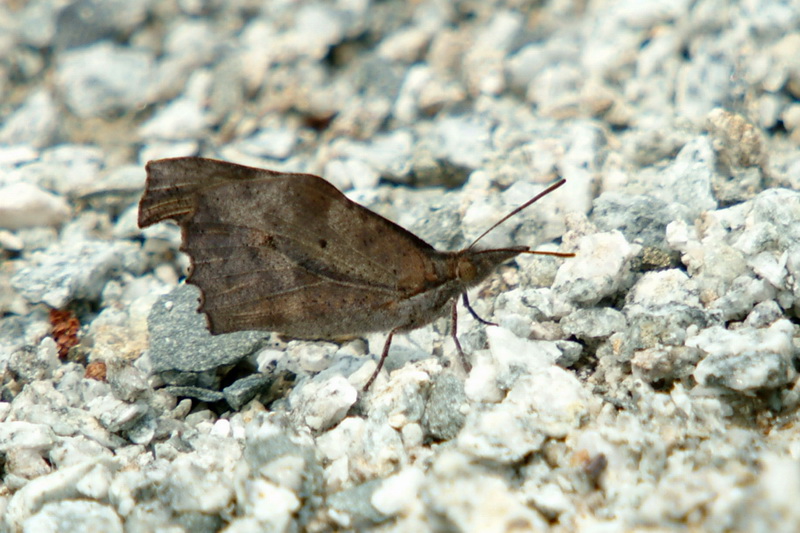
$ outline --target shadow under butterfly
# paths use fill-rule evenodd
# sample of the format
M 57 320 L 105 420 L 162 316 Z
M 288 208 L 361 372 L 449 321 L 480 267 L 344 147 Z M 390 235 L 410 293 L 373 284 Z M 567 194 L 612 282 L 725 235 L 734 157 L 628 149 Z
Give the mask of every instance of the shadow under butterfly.
M 394 334 L 422 327 L 444 314 L 446 304 L 451 304 L 451 334 L 465 371 L 472 369 L 457 338 L 457 303 L 459 295 L 468 311 L 481 323 L 495 325 L 479 317 L 469 304 L 466 290 L 484 280 L 496 267 L 522 253 L 570 257 L 575 254 L 532 250 L 526 246 L 480 250 L 475 244 L 494 228 L 565 183 L 563 178 L 508 214 L 460 251 L 439 251 L 400 226 L 354 202 L 321 177 L 308 174 L 278 172 L 193 156 L 151 161 L 146 166 L 147 186 L 139 204 L 138 224 L 141 229 L 169 218 L 182 227 L 182 251 L 188 254 L 192 264 L 186 281 L 199 287 L 202 294 L 198 310 L 206 314 L 210 333 L 219 334 L 245 330 L 267 330 L 302 339 L 332 339 L 378 331 L 389 331 L 377 367 L 364 387 L 366 392 L 384 365 Z

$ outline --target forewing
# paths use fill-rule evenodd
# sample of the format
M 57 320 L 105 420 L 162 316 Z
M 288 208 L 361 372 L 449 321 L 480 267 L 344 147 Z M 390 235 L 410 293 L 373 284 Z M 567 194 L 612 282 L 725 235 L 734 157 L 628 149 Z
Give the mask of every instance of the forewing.
M 192 272 L 188 280 L 200 287 L 205 297 L 201 309 L 208 314 L 212 332 L 217 333 L 247 329 L 266 329 L 295 334 L 300 330 L 322 337 L 329 336 L 335 313 L 348 313 L 346 320 L 339 319 L 336 334 L 342 334 L 342 326 L 425 289 L 435 276 L 430 256 L 436 253 L 430 246 L 402 228 L 351 201 L 323 179 L 308 174 L 285 174 L 196 158 L 154 161 L 148 164 L 148 185 L 140 206 L 140 225 L 147 225 L 169 217 L 178 221 L 183 228 L 184 248 L 192 260 Z
M 184 230 L 184 249 L 192 258 L 192 271 L 186 281 L 200 286 L 203 296 L 200 309 L 208 315 L 210 329 L 214 334 L 251 329 L 267 329 L 297 336 L 326 338 L 347 333 L 358 333 L 356 322 L 363 313 L 386 305 L 397 297 L 394 291 L 331 280 L 297 264 L 269 243 L 269 237 L 261 231 L 223 224 L 209 224 L 201 222 L 188 224 Z M 350 310 L 345 321 L 334 319 L 346 309 Z

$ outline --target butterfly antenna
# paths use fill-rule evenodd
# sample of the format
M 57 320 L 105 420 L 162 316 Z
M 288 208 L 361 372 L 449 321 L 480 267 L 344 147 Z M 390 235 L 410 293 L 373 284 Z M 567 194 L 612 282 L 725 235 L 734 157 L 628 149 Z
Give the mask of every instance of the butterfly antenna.
M 543 197 L 552 192 L 566 183 L 566 179 L 562 178 L 551 185 L 528 201 L 513 210 L 485 231 L 477 238 L 470 245 L 467 249 L 472 249 L 478 241 L 479 241 L 485 236 L 501 224 L 513 216 L 530 206 Z M 553 253 L 549 253 L 546 255 L 556 255 Z

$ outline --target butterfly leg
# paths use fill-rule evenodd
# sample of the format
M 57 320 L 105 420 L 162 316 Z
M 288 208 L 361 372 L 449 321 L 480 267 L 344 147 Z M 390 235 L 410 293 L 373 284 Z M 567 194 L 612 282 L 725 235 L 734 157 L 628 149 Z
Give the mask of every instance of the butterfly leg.
M 472 367 L 471 363 L 468 360 L 462 348 L 457 336 L 457 298 L 452 299 L 451 322 L 451 335 L 453 339 L 462 364 L 462 365 L 466 372 L 470 371 Z
M 380 372 L 388 355 L 390 346 L 394 335 L 399 329 L 397 328 L 390 331 L 384 345 L 379 362 L 375 370 L 363 388 L 363 391 L 366 392 L 369 388 Z
M 498 324 L 488 321 L 479 316 L 470 305 L 466 291 L 462 295 L 462 300 L 465 307 L 476 320 L 485 325 L 497 326 Z

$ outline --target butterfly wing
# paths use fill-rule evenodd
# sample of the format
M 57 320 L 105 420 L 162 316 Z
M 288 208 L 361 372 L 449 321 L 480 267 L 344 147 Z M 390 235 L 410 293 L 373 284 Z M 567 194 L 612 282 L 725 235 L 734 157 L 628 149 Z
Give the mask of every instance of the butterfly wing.
M 324 180 L 314 175 L 281 173 L 199 158 L 179 158 L 149 162 L 147 188 L 140 203 L 139 224 L 143 227 L 171 217 L 182 226 L 183 248 L 193 263 L 188 282 L 198 285 L 204 295 L 200 310 L 207 314 L 213 334 L 249 329 L 267 329 L 301 337 L 328 337 L 401 326 L 387 322 L 396 303 L 428 289 L 440 281 L 434 258 L 438 252 L 413 234 L 350 200 Z

